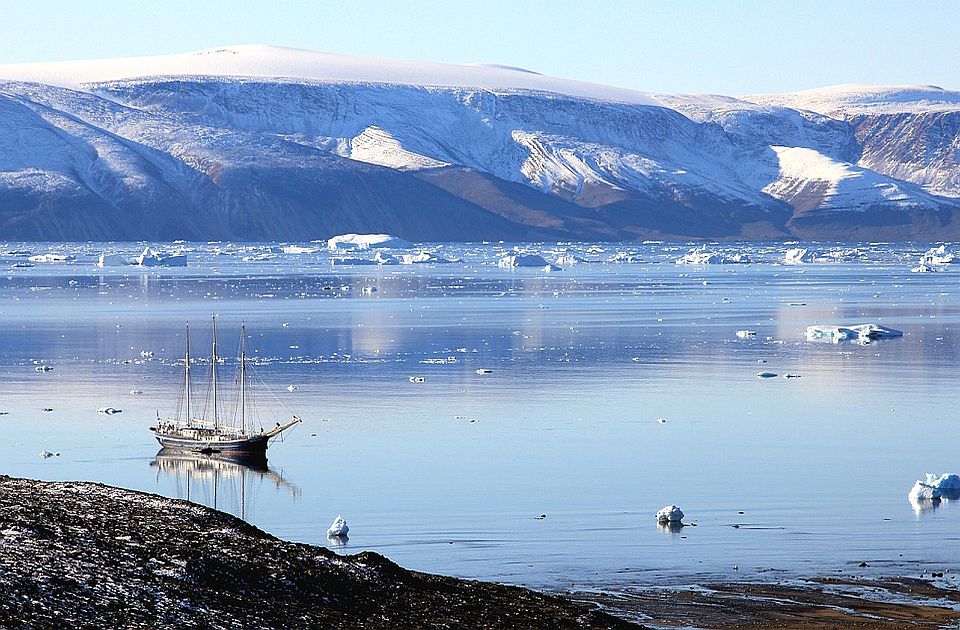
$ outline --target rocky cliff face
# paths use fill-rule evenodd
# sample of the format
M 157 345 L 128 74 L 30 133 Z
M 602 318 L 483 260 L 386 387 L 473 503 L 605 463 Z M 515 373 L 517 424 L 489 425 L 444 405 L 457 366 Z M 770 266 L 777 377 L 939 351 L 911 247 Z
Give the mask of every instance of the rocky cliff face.
M 313 239 L 340 232 L 387 231 L 412 240 L 719 238 L 960 238 L 959 97 L 945 90 L 866 88 L 740 98 L 645 94 L 550 79 L 515 70 L 408 64 L 397 68 L 385 62 L 354 73 L 313 52 L 237 47 L 144 63 L 165 74 L 118 79 L 140 67 L 92 64 L 58 74 L 49 67 L 0 66 L 0 239 Z M 430 85 L 430 76 L 444 79 L 444 85 Z

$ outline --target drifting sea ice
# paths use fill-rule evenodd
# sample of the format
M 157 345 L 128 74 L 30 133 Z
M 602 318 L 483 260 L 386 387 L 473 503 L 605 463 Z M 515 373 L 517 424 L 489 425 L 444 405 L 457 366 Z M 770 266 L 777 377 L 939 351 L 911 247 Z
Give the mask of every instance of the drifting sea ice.
M 150 247 L 146 247 L 140 255 L 134 259 L 134 264 L 143 267 L 154 267 L 158 266 L 171 267 L 183 267 L 187 266 L 187 255 L 181 252 L 179 253 L 168 254 L 159 252 Z
M 431 252 L 422 251 L 417 254 L 405 254 L 400 257 L 400 262 L 405 265 L 429 263 L 439 263 L 437 264 L 459 262 L 444 258 Z
M 333 237 L 327 241 L 327 249 L 334 250 L 353 249 L 362 250 L 374 248 L 382 248 L 405 249 L 411 247 L 411 243 L 402 239 L 386 234 L 346 234 Z
M 871 340 L 878 339 L 903 337 L 902 331 L 872 323 L 847 326 L 827 325 L 818 325 L 808 326 L 805 334 L 808 341 L 829 341 L 836 342 L 849 339 Z
M 676 264 L 689 264 L 696 265 L 719 264 L 744 264 L 752 262 L 750 258 L 746 253 L 738 253 L 731 256 L 727 256 L 718 252 L 710 252 L 703 248 L 696 248 L 685 254 L 676 260 Z

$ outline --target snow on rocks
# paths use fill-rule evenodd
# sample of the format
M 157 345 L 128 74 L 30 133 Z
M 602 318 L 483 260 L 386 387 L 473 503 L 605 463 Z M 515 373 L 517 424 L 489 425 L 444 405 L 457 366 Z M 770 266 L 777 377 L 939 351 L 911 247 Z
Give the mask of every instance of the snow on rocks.
M 349 528 L 345 520 L 342 515 L 338 515 L 330 526 L 327 531 L 327 537 L 329 538 L 346 537 L 349 531 Z
M 717 252 L 711 252 L 702 247 L 693 249 L 676 260 L 676 264 L 706 265 L 709 264 L 744 264 L 752 262 L 747 254 L 739 253 L 730 256 Z
M 329 250 L 361 250 L 381 248 L 403 249 L 410 248 L 411 244 L 407 241 L 387 234 L 345 234 L 332 237 L 327 242 L 327 246 Z
M 681 523 L 684 516 L 684 514 L 680 508 L 675 505 L 671 504 L 660 509 L 656 514 L 657 523 L 663 524 L 672 523 L 676 524 Z

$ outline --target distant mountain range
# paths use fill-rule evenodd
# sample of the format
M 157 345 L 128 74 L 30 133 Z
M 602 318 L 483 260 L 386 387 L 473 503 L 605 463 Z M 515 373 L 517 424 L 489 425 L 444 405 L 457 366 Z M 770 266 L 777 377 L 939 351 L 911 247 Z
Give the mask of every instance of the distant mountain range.
M 264 46 L 235 46 L 180 55 L 82 62 L 0 65 L 0 240 L 310 240 L 347 232 L 386 232 L 414 241 L 477 240 L 804 239 L 835 240 L 960 240 L 960 93 L 931 86 L 841 86 L 797 93 L 740 97 L 653 94 L 553 78 L 511 67 L 387 61 Z

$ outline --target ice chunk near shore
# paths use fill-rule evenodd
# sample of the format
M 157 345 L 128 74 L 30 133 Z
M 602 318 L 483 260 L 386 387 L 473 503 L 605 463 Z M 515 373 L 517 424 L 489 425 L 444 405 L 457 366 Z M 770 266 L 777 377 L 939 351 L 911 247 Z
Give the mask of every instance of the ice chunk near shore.
M 709 264 L 744 264 L 749 263 L 752 261 L 747 254 L 742 253 L 738 253 L 732 256 L 727 256 L 718 252 L 710 252 L 704 248 L 696 248 L 685 254 L 676 260 L 676 264 L 706 265 Z
M 498 266 L 502 268 L 535 267 L 543 268 L 549 266 L 549 263 L 541 256 L 537 254 L 510 254 L 502 257 L 498 262 Z
M 331 250 L 342 250 L 346 249 L 361 250 L 380 248 L 407 249 L 411 247 L 411 243 L 402 239 L 386 234 L 352 234 L 337 235 L 327 241 L 327 247 Z
M 328 538 L 346 537 L 349 531 L 349 528 L 345 520 L 342 515 L 338 515 L 326 532 Z
M 656 514 L 657 522 L 662 524 L 671 523 L 680 523 L 685 515 L 680 508 L 675 505 L 671 504 L 660 509 Z
M 171 253 L 173 254 L 162 253 L 148 246 L 143 251 L 139 256 L 134 259 L 134 264 L 143 267 L 155 267 L 159 266 L 170 267 L 187 267 L 187 257 L 185 253 Z

